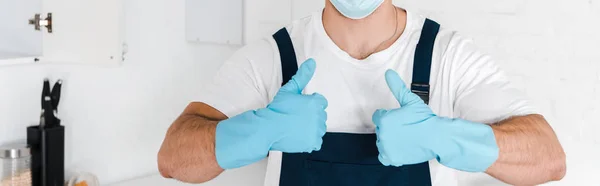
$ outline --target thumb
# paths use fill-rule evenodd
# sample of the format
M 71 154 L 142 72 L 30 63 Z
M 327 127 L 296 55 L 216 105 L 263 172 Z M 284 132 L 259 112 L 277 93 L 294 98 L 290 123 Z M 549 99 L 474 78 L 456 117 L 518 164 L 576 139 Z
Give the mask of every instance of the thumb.
M 390 69 L 386 71 L 385 76 L 386 81 L 389 88 L 392 93 L 396 99 L 399 103 L 401 107 L 407 106 L 418 103 L 420 101 L 422 101 L 419 96 L 413 93 L 407 88 L 405 83 L 404 82 L 396 72 Z
M 312 78 L 314 74 L 316 67 L 316 62 L 311 58 L 302 63 L 297 72 L 288 83 L 287 83 L 279 90 L 281 91 L 293 93 L 300 94 Z

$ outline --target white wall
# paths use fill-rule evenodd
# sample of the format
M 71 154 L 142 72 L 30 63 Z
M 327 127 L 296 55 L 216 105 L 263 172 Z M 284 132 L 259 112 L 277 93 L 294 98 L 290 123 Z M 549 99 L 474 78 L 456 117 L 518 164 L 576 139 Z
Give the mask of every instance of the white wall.
M 192 45 L 185 43 L 184 24 L 184 0 L 127 0 L 127 39 L 130 51 L 124 64 L 117 68 L 47 65 L 33 65 L 0 67 L 0 144 L 25 138 L 25 126 L 37 123 L 42 77 L 65 78 L 64 97 L 61 106 L 62 121 L 67 127 L 67 168 L 97 173 L 103 184 L 156 172 L 155 156 L 168 125 L 190 101 L 194 99 L 202 84 L 236 48 L 212 45 Z M 455 0 L 451 1 L 435 0 L 396 0 L 397 4 L 428 16 L 475 39 L 482 49 L 494 56 L 505 70 L 511 74 L 517 84 L 525 89 L 552 124 L 567 152 L 568 166 L 567 178 L 555 185 L 597 185 L 600 180 L 600 103 L 600 3 L 596 0 Z M 246 40 L 251 41 L 269 34 L 292 19 L 303 17 L 323 4 L 323 0 L 246 0 Z

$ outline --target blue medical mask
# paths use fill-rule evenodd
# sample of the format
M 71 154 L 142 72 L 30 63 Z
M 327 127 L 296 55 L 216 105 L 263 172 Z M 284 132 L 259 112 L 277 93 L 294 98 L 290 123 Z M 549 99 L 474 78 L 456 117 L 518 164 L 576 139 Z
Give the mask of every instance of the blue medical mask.
M 354 19 L 361 19 L 366 17 L 373 13 L 385 0 L 329 0 L 339 12 L 343 15 L 349 18 Z

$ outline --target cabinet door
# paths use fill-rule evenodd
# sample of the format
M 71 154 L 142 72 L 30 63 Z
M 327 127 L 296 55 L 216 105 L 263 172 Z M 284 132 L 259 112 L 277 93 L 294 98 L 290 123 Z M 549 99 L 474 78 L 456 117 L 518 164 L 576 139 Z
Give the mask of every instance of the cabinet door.
M 210 43 L 236 45 L 243 45 L 243 0 L 219 0 L 215 1 L 211 0 L 186 0 L 186 15 L 185 19 L 186 23 L 186 37 L 189 42 Z
M 110 65 L 118 64 L 122 61 L 124 53 L 123 51 L 124 21 L 123 13 L 124 5 L 123 0 L 43 0 L 43 8 L 44 12 L 51 12 L 53 21 L 53 32 L 49 33 L 45 32 L 43 38 L 43 44 L 44 56 L 39 61 L 53 63 L 75 63 L 79 64 Z M 22 0 L 11 0 L 14 1 L 24 1 Z
M 42 9 L 42 0 L 0 0 L 0 60 L 8 59 L 32 57 L 37 57 L 42 55 L 42 32 L 35 30 L 33 25 L 29 25 L 28 20 L 33 18 L 36 13 L 40 13 Z

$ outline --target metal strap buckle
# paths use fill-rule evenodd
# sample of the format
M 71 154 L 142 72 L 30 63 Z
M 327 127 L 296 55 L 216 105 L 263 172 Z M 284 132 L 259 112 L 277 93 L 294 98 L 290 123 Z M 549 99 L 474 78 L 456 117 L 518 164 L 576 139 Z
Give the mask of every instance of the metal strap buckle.
M 429 95 L 430 85 L 426 84 L 413 83 L 411 86 L 411 91 L 417 95 L 427 104 L 429 104 Z

